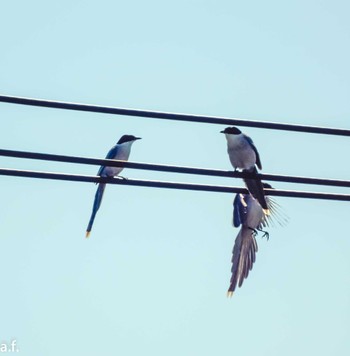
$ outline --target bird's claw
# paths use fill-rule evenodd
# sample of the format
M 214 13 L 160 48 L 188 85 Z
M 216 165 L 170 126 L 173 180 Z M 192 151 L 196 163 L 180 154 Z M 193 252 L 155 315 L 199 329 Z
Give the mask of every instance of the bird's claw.
M 264 233 L 262 237 L 264 238 L 265 236 L 268 242 L 269 239 L 269 232 L 262 230 L 259 229 L 259 231 L 263 232 Z
M 267 232 L 265 232 L 262 237 L 264 238 L 266 235 L 267 242 L 269 239 L 269 233 Z
M 254 237 L 258 234 L 258 230 L 259 231 L 264 233 L 262 237 L 264 238 L 265 236 L 268 242 L 269 238 L 269 232 L 259 229 L 256 229 L 249 227 L 250 230 L 252 230 L 252 233 Z

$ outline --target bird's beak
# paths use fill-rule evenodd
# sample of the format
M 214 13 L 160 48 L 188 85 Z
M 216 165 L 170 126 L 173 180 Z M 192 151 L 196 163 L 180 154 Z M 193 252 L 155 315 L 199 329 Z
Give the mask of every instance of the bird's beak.
M 219 132 L 221 133 L 225 133 L 223 129 L 222 131 Z
M 143 138 L 137 137 L 135 137 L 135 140 L 139 140 Z

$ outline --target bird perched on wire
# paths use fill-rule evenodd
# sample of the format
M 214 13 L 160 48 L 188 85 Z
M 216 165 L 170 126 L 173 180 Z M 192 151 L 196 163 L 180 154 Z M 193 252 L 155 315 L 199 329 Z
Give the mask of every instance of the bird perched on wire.
M 268 233 L 262 229 L 277 221 L 282 227 L 287 221 L 287 217 L 279 211 L 280 207 L 271 197 L 266 197 L 268 207 L 271 211 L 270 215 L 265 215 L 261 206 L 255 198 L 250 194 L 236 194 L 233 204 L 233 223 L 234 227 L 242 226 L 235 240 L 232 255 L 232 263 L 230 284 L 227 295 L 231 297 L 237 286 L 240 287 L 252 268 L 256 258 L 256 254 L 258 250 L 258 246 L 255 237 L 258 231 L 263 231 L 265 236 L 269 237 Z M 269 184 L 263 183 L 264 188 L 272 189 Z
M 115 146 L 111 148 L 106 157 L 106 159 L 111 159 L 127 161 L 129 157 L 131 149 L 132 144 L 137 140 L 142 139 L 131 135 L 123 135 L 119 140 Z M 106 185 L 105 183 L 99 183 L 95 196 L 92 212 L 86 231 L 86 237 L 89 237 L 96 214 L 100 207 Z M 103 177 L 113 177 L 118 176 L 123 169 L 123 167 L 101 166 L 97 174 L 98 176 Z
M 230 161 L 235 170 L 240 169 L 244 172 L 248 172 L 252 174 L 257 174 L 257 167 L 262 170 L 262 166 L 259 154 L 251 138 L 243 133 L 236 127 L 227 127 L 226 129 L 220 132 L 225 134 L 227 141 L 227 150 Z M 265 198 L 263 186 L 260 179 L 256 178 L 244 178 L 245 183 L 249 191 L 258 201 L 263 209 L 265 214 L 269 214 L 268 206 Z

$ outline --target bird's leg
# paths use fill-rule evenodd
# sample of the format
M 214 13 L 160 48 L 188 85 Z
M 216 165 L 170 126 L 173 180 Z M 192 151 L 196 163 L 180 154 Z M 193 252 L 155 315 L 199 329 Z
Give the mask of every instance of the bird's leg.
M 252 229 L 252 233 L 254 236 L 255 237 L 258 233 L 256 229 L 249 227 L 248 227 L 251 231 Z

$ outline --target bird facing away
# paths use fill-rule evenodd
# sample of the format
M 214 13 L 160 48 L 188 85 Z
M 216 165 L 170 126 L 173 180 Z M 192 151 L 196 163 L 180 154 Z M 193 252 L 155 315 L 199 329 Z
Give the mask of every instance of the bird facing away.
M 230 284 L 227 295 L 231 297 L 237 285 L 240 287 L 243 283 L 244 279 L 248 277 L 249 272 L 252 268 L 256 258 L 256 253 L 258 250 L 258 246 L 255 237 L 257 228 L 259 227 L 264 216 L 263 210 L 257 200 L 249 194 L 237 194 L 234 200 L 234 216 L 233 223 L 235 227 L 241 226 L 241 228 L 235 240 L 235 241 L 232 253 L 232 263 Z
M 267 203 L 272 215 L 265 215 L 261 206 L 255 198 L 249 194 L 236 194 L 233 204 L 233 223 L 234 227 L 242 226 L 235 240 L 232 255 L 232 264 L 230 285 L 227 294 L 230 298 L 237 287 L 241 287 L 243 283 L 244 279 L 248 277 L 249 272 L 252 268 L 256 258 L 256 254 L 258 250 L 258 246 L 255 237 L 258 231 L 263 231 L 265 236 L 269 237 L 268 233 L 261 229 L 275 222 L 282 226 L 287 222 L 287 217 L 279 211 L 280 207 L 272 198 L 266 197 Z M 263 183 L 264 188 L 272 188 L 269 184 Z
M 244 172 L 248 172 L 254 174 L 258 174 L 256 166 L 262 170 L 262 166 L 259 154 L 251 138 L 244 134 L 236 127 L 227 127 L 226 129 L 220 132 L 225 134 L 227 141 L 227 150 L 230 161 L 235 170 L 240 169 Z M 269 214 L 267 203 L 265 198 L 263 186 L 260 179 L 254 178 L 244 178 L 244 181 L 249 191 L 258 201 L 266 214 Z
M 115 146 L 111 148 L 106 157 L 106 159 L 111 159 L 127 161 L 129 157 L 131 149 L 132 144 L 137 140 L 142 139 L 131 135 L 123 135 L 119 140 Z M 95 196 L 92 212 L 86 231 L 86 237 L 89 237 L 96 214 L 100 207 L 106 185 L 105 183 L 99 183 Z M 113 177 L 118 176 L 123 169 L 123 167 L 101 166 L 97 174 L 98 176 L 103 177 Z

